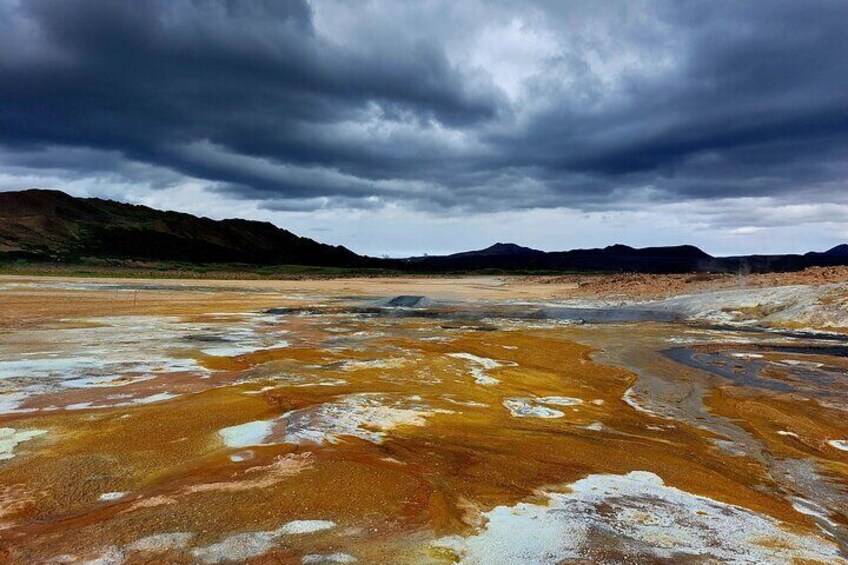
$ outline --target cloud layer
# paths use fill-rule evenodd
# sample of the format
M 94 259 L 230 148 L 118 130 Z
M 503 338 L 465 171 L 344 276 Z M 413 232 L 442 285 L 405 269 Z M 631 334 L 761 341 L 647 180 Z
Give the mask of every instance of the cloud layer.
M 640 213 L 683 207 L 710 216 L 713 229 L 750 235 L 768 227 L 835 221 L 843 229 L 848 205 L 848 62 L 844 42 L 848 3 L 835 1 L 718 2 L 523 2 L 502 0 L 458 2 L 207 0 L 0 0 L 0 186 L 46 178 L 64 184 L 123 187 L 102 192 L 128 200 L 156 199 L 155 192 L 189 186 L 224 202 L 245 201 L 263 211 L 301 213 L 317 210 L 398 210 L 434 217 L 566 209 L 575 214 Z M 737 206 L 745 201 L 765 205 L 763 215 Z

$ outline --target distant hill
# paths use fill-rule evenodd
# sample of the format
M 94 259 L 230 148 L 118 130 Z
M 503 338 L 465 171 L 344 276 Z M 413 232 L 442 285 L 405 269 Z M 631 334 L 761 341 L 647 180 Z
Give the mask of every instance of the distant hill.
M 702 270 L 714 258 L 694 246 L 655 247 L 638 249 L 619 244 L 600 249 L 584 249 L 556 252 L 546 252 L 509 243 L 497 243 L 489 248 L 443 256 L 416 257 L 404 260 L 412 270 L 476 270 L 483 269 L 581 271 L 685 272 Z
M 792 271 L 814 266 L 848 265 L 848 245 L 841 245 L 822 253 L 811 252 L 804 255 L 756 255 L 732 257 L 714 257 L 694 246 L 689 245 L 637 248 L 619 244 L 601 248 L 546 252 L 510 243 L 498 243 L 485 249 L 442 256 L 415 257 L 403 260 L 409 269 L 415 271 L 465 271 L 498 269 L 509 271 L 573 271 L 665 273 L 708 272 L 728 272 L 737 273 L 783 271 Z
M 351 267 L 369 266 L 379 260 L 360 256 L 343 247 L 326 245 L 279 228 L 270 223 L 237 219 L 215 221 L 183 213 L 160 211 L 147 207 L 94 198 L 76 198 L 59 191 L 32 189 L 16 192 L 0 192 L 0 257 L 8 259 L 22 259 L 72 262 L 86 257 L 211 263 L 290 264 Z
M 456 253 L 448 256 L 454 258 L 482 256 L 491 257 L 526 257 L 537 256 L 544 253 L 544 252 L 512 243 L 500 243 L 500 242 L 481 250 Z
M 834 247 L 822 253 L 822 255 L 833 257 L 848 257 L 848 244 L 842 244 Z
M 258 265 L 295 265 L 349 268 L 383 268 L 418 273 L 470 272 L 483 270 L 518 271 L 635 272 L 652 273 L 793 271 L 812 266 L 848 265 L 848 244 L 839 245 L 827 251 L 785 255 L 755 255 L 732 257 L 714 257 L 691 245 L 638 248 L 618 244 L 602 248 L 547 252 L 502 241 L 484 249 L 441 256 L 429 256 L 392 260 L 360 256 L 344 247 L 327 245 L 294 234 L 270 223 L 238 219 L 218 220 L 95 198 L 76 198 L 59 191 L 32 189 L 16 192 L 0 192 L 0 260 L 55 261 L 73 263 L 85 259 L 118 259 L 196 263 L 242 263 Z

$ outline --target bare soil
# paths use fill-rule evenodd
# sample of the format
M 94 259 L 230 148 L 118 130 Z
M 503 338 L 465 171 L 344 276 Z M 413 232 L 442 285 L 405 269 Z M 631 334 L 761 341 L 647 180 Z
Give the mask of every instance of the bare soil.
M 816 267 L 797 272 L 738 275 L 734 274 L 680 274 L 658 275 L 632 273 L 608 274 L 516 277 L 510 284 L 520 283 L 550 285 L 556 285 L 563 289 L 565 297 L 643 299 L 664 298 L 677 295 L 707 292 L 714 290 L 741 288 L 756 288 L 795 285 L 818 285 L 844 282 L 848 281 L 848 267 Z

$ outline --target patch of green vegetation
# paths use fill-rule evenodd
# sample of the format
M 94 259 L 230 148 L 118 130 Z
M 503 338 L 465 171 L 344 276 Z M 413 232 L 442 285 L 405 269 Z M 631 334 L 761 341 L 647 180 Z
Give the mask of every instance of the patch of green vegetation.
M 373 277 L 405 275 L 400 271 L 371 268 L 354 268 L 289 265 L 261 266 L 245 264 L 199 264 L 176 262 L 160 262 L 130 261 L 96 258 L 90 258 L 70 263 L 57 262 L 7 261 L 0 261 L 0 274 L 11 275 L 137 278 L 237 279 L 285 279 Z
M 176 261 L 156 261 L 128 260 L 98 257 L 84 257 L 70 261 L 42 262 L 29 259 L 0 259 L 0 274 L 11 275 L 133 278 L 212 279 L 304 279 L 317 278 L 410 277 L 514 276 L 550 276 L 578 274 L 585 275 L 596 274 L 588 271 L 569 271 L 521 269 L 512 270 L 495 268 L 451 271 L 407 270 L 381 268 L 293 265 L 258 265 L 239 263 L 191 263 Z

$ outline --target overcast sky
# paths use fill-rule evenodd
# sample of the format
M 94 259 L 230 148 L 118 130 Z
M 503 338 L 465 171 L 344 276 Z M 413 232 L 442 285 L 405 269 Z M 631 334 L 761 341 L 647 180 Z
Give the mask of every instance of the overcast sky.
M 848 1 L 665 2 L 461 0 L 419 2 L 339 0 L 0 0 L 0 191 L 41 186 L 205 215 L 269 220 L 294 232 L 370 254 L 402 255 L 459 251 L 506 240 L 547 250 L 625 243 L 636 246 L 693 243 L 714 254 L 822 250 L 848 239 Z

